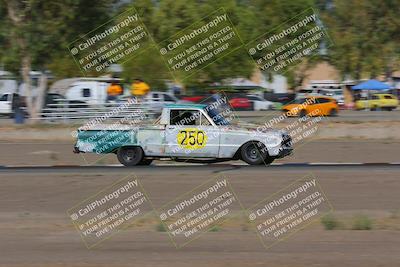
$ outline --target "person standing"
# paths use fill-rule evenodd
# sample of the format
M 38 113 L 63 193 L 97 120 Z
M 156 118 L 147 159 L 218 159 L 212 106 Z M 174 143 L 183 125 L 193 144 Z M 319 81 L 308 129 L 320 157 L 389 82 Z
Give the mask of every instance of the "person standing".
M 118 84 L 113 82 L 113 83 L 109 84 L 111 85 L 107 88 L 107 101 L 112 101 L 117 100 L 118 95 L 121 95 L 123 93 L 123 89 L 122 89 L 121 85 Z
M 11 105 L 15 123 L 18 124 L 23 124 L 25 119 L 25 116 L 23 108 L 23 100 L 22 100 L 20 95 L 16 94 L 13 94 L 12 103 Z
M 131 94 L 136 97 L 141 98 L 143 97 L 150 92 L 150 86 L 142 80 L 140 79 L 135 79 L 131 87 Z

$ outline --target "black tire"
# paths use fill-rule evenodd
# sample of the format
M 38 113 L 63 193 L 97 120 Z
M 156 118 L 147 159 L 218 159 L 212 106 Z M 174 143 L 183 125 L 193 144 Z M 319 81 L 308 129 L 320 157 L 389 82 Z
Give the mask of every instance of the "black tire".
M 333 117 L 338 115 L 336 114 L 338 113 L 336 109 L 331 109 L 329 113 L 329 116 Z
M 118 149 L 117 153 L 117 157 L 120 163 L 127 167 L 132 166 L 138 165 L 143 159 L 144 155 L 143 150 L 139 147 L 123 147 Z
M 303 109 L 303 111 L 302 109 L 299 113 L 299 117 L 302 118 L 306 117 L 307 115 L 307 111 Z
M 375 106 L 371 106 L 370 109 L 370 111 L 376 111 L 377 109 Z
M 259 165 L 264 163 L 264 161 L 268 154 L 263 144 L 259 142 L 248 142 L 241 147 L 241 152 L 240 150 L 241 155 L 241 159 L 250 165 Z
M 149 159 L 143 158 L 143 160 L 137 165 L 146 165 L 146 166 L 151 164 L 153 160 L 154 159 Z

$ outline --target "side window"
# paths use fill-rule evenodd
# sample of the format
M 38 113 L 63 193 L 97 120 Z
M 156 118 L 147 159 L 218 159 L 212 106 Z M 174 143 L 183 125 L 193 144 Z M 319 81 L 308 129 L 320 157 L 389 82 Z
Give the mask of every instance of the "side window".
M 209 120 L 208 121 L 208 117 L 207 119 L 203 114 L 201 117 L 201 125 L 204 126 L 210 126 L 211 124 Z
M 331 102 L 331 100 L 326 98 L 319 98 L 318 101 L 320 103 L 326 103 Z
M 91 95 L 91 93 L 90 88 L 83 88 L 82 91 L 82 96 L 85 97 L 90 97 Z
M 181 125 L 179 126 L 186 125 L 200 125 L 201 115 L 200 111 L 182 110 L 171 110 L 170 117 L 170 125 Z
M 8 99 L 8 94 L 3 94 L 5 95 L 1 96 L 0 101 L 7 101 Z
M 380 98 L 376 95 L 374 95 L 370 98 L 373 100 L 376 100 Z
M 152 101 L 159 101 L 159 95 L 155 93 L 154 95 L 153 93 L 153 97 Z
M 393 97 L 388 95 L 385 95 L 384 98 L 387 99 L 393 99 Z

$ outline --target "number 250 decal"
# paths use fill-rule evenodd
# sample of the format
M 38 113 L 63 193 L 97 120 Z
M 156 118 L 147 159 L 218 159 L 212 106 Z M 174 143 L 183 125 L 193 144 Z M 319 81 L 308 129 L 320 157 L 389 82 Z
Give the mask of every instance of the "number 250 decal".
M 207 137 L 204 131 L 194 128 L 188 128 L 183 130 L 182 131 L 181 129 L 177 135 L 177 141 L 179 146 L 186 149 L 198 149 L 202 148 L 206 145 L 207 139 Z

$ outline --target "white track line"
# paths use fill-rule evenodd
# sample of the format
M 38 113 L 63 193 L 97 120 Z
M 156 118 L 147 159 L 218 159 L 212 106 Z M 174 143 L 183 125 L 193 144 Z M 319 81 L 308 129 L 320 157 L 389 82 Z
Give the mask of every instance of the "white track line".
M 347 163 L 329 162 L 312 162 L 310 163 L 272 163 L 271 166 L 294 166 L 298 165 L 311 166 L 355 166 L 355 165 L 359 166 L 364 165 L 400 165 L 400 162 L 368 162 L 364 163 L 356 162 Z M 6 168 L 21 168 L 19 167 L 28 168 L 52 168 L 73 167 L 71 168 L 78 167 L 122 167 L 122 164 L 108 164 L 106 165 L 5 165 L 1 167 Z M 205 163 L 188 163 L 182 162 L 184 163 L 166 163 L 154 164 L 153 166 L 167 167 L 169 166 L 173 167 L 186 166 L 205 166 L 209 164 Z M 245 163 L 238 163 L 234 164 L 229 164 L 227 165 L 234 166 L 251 166 Z M 212 166 L 226 166 L 227 164 L 221 163 L 222 164 L 215 164 Z

